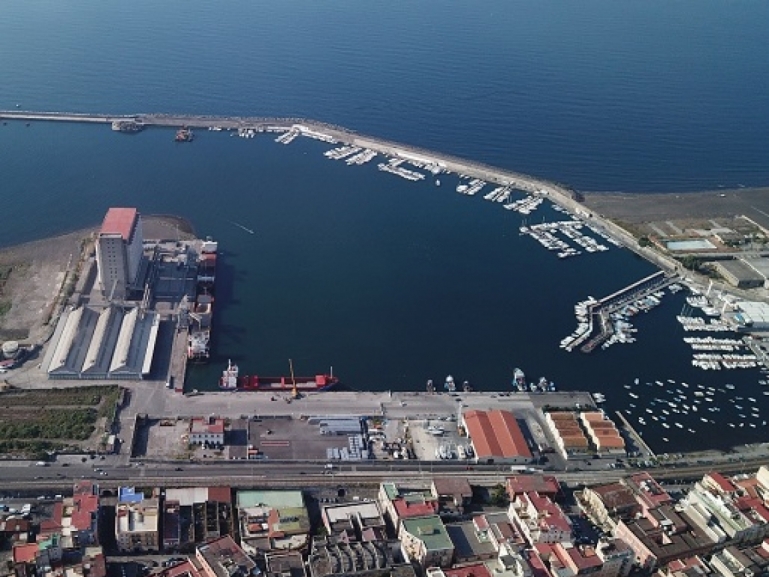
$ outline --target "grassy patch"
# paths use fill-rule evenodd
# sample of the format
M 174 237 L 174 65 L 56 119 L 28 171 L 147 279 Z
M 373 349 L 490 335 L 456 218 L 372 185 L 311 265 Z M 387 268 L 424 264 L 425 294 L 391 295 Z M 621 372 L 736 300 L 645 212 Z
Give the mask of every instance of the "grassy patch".
M 85 440 L 89 438 L 94 431 L 97 414 L 93 409 L 59 409 L 38 411 L 33 415 L 27 414 L 23 420 L 15 421 L 9 421 L 5 418 L 0 424 L 0 440 L 25 439 L 46 439 Z
M 24 406 L 35 407 L 69 406 L 74 407 L 95 407 L 103 403 L 99 411 L 101 417 L 105 415 L 106 406 L 110 404 L 115 405 L 119 396 L 120 389 L 116 384 L 107 386 L 88 386 L 64 389 L 46 389 L 22 391 L 11 391 L 0 395 L 0 407 Z
M 10 311 L 12 304 L 10 301 L 4 300 L 0 300 L 0 317 L 1 317 Z

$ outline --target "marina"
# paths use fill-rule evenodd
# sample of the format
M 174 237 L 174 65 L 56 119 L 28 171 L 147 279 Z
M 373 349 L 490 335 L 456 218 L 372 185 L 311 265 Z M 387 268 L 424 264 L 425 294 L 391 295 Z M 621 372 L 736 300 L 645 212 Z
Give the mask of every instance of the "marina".
M 663 289 L 676 281 L 674 277 L 668 276 L 662 271 L 658 271 L 615 292 L 599 300 L 589 297 L 575 305 L 575 314 L 578 322 L 577 329 L 561 341 L 560 347 L 569 352 L 578 347 L 585 353 L 591 352 L 599 345 L 604 349 L 616 343 L 632 343 L 636 341 L 632 335 L 636 330 L 628 319 L 640 312 L 646 312 L 659 305 L 664 294 Z
M 503 183 L 495 183 L 493 179 L 489 178 L 481 178 L 477 176 L 468 177 L 467 172 L 472 172 L 466 169 L 461 172 L 450 170 L 448 166 L 441 168 L 439 173 L 446 184 L 446 191 L 452 191 L 457 182 L 463 184 L 469 188 L 472 184 L 481 185 L 475 195 L 482 198 L 491 193 L 493 193 L 487 201 L 495 204 L 499 204 L 506 207 L 512 202 L 516 202 L 519 196 L 531 202 L 531 199 L 536 199 L 541 207 L 542 221 L 533 223 L 525 221 L 520 226 L 531 227 L 536 231 L 551 233 L 556 239 L 568 243 L 568 247 L 580 252 L 582 256 L 593 254 L 599 259 L 606 258 L 605 256 L 597 257 L 597 253 L 610 253 L 606 256 L 611 258 L 614 252 L 609 249 L 615 245 L 609 240 L 611 236 L 606 234 L 607 240 L 596 231 L 602 230 L 595 225 L 595 220 L 591 220 L 584 214 L 580 215 L 578 211 L 580 210 L 579 205 L 577 205 L 571 209 L 561 209 L 560 205 L 547 202 L 553 199 L 551 195 L 538 193 L 541 189 L 521 193 L 519 189 Z M 321 158 L 325 157 L 331 159 L 333 154 L 339 154 L 339 160 L 349 160 L 366 151 L 373 151 L 373 149 L 365 146 L 356 146 L 345 144 L 340 141 L 332 147 L 328 147 L 328 150 L 324 150 L 321 144 L 320 148 L 313 144 L 313 148 L 308 148 L 307 144 L 299 144 L 299 150 L 298 154 L 303 154 L 302 151 L 311 150 L 316 152 Z M 424 175 L 423 180 L 427 180 L 437 165 L 434 162 L 431 166 L 427 160 L 421 161 L 413 157 L 405 158 L 383 155 L 387 164 L 394 161 L 393 165 L 410 171 L 417 172 Z M 559 385 L 563 384 L 567 388 L 572 386 L 569 379 L 560 374 L 549 365 L 541 362 L 532 363 L 529 356 L 524 356 L 520 362 L 539 367 L 534 369 L 537 373 L 541 372 L 550 375 L 556 373 L 554 376 Z M 648 436 L 648 428 L 656 425 L 660 429 L 666 429 L 660 424 L 667 421 L 658 420 L 660 416 L 665 416 L 664 413 L 658 413 L 650 414 L 644 409 L 644 418 L 645 425 L 635 425 Z M 272 134 L 272 137 L 266 138 L 262 141 L 271 146 L 271 142 L 279 135 L 287 134 L 289 130 L 279 130 L 277 126 L 272 125 L 268 128 L 266 127 L 260 131 L 253 129 L 246 129 L 242 134 L 249 134 L 248 130 L 251 130 L 252 138 L 261 133 L 265 133 Z M 249 226 L 253 226 L 248 230 L 253 230 L 257 227 L 250 223 L 253 222 L 235 215 L 232 216 L 236 217 L 227 226 L 231 228 L 237 228 L 248 234 L 253 234 L 246 230 Z M 573 233 L 577 233 L 584 237 L 592 239 L 595 243 L 600 244 L 606 247 L 604 250 L 596 249 L 592 253 L 584 246 L 576 241 L 577 235 Z M 654 302 L 652 299 L 646 301 L 640 299 L 633 302 L 629 302 L 624 305 L 629 307 L 626 312 L 632 312 L 633 308 L 637 309 L 639 314 L 643 308 Z M 221 131 L 211 130 L 212 134 L 199 137 L 200 141 L 204 138 L 209 139 L 220 138 L 227 135 L 226 131 L 237 136 L 237 131 L 233 131 L 222 127 Z M 686 423 L 682 421 L 684 428 L 680 428 L 672 423 L 666 423 L 671 427 L 671 431 L 677 430 L 685 434 L 690 427 L 693 430 L 697 430 L 697 423 Z M 243 357 L 237 358 L 237 364 L 241 367 L 261 366 L 261 363 L 254 363 L 249 356 Z M 613 410 L 621 401 L 620 397 L 614 393 L 610 393 L 606 401 Z M 639 392 L 634 392 L 639 398 L 628 397 L 632 403 L 640 407 L 644 407 L 644 395 Z M 421 388 L 418 383 L 424 383 L 424 379 L 420 376 L 411 381 L 411 391 L 415 388 Z M 556 216 L 555 223 L 565 223 L 563 224 L 556 224 L 554 228 L 552 223 L 545 221 L 555 216 L 552 212 L 563 214 L 568 214 L 566 218 Z M 478 381 L 482 390 L 489 386 L 488 382 L 483 379 L 476 379 L 474 375 L 469 375 L 473 378 L 473 382 Z M 504 195 L 506 188 L 510 193 L 507 200 L 502 202 L 492 200 L 492 198 L 498 198 Z M 629 338 L 635 338 L 635 334 L 631 331 L 633 327 L 628 327 L 627 334 Z M 222 359 L 217 357 L 216 363 L 211 365 L 212 367 L 221 366 Z M 268 374 L 275 374 L 279 373 L 279 369 L 270 368 Z M 758 398 L 767 398 L 760 392 L 751 394 Z M 197 150 L 198 141 L 195 141 L 191 148 L 184 150 Z M 429 181 L 423 184 L 430 185 L 430 190 L 436 190 L 432 188 L 432 178 Z M 343 151 L 334 153 L 334 151 L 349 146 L 351 147 Z M 326 143 L 319 138 L 308 137 L 324 144 Z M 522 243 L 528 242 L 527 235 L 523 235 Z M 708 323 L 712 322 L 715 317 L 703 319 Z M 423 164 L 424 167 L 432 166 L 432 169 L 418 167 L 417 164 Z M 132 137 L 126 137 L 122 142 L 129 142 Z M 701 353 L 718 352 L 717 351 L 702 350 Z M 342 372 L 347 375 L 349 371 L 346 366 Z M 262 233 L 263 226 L 260 222 L 259 229 L 259 233 Z M 515 221 L 513 230 L 517 229 L 519 224 Z M 312 363 L 309 368 L 317 367 L 317 363 Z M 457 181 L 452 182 L 451 176 L 456 176 Z M 539 216 L 527 219 L 530 221 L 535 219 L 539 220 Z M 503 213 L 501 218 L 505 219 L 509 217 Z M 614 292 L 613 290 L 606 290 L 604 294 Z M 515 231 L 516 243 L 518 235 L 519 231 Z M 295 136 L 294 143 L 299 139 L 299 136 Z M 747 424 L 744 428 L 754 429 Z M 713 334 L 714 337 L 722 337 L 722 335 Z M 209 382 L 216 382 L 216 379 L 209 379 Z M 199 386 L 198 381 L 193 381 L 198 388 Z M 668 407 L 664 409 L 670 412 L 672 408 Z M 729 353 L 735 351 L 724 350 L 723 352 Z M 472 183 L 476 179 L 483 182 Z M 193 369 L 193 373 L 198 373 L 198 369 Z M 547 251 L 554 252 L 555 257 L 559 251 Z M 222 353 L 227 354 L 228 351 L 223 349 Z M 489 387 L 499 386 L 492 383 Z M 217 132 L 226 132 L 217 136 Z M 404 185 L 410 187 L 413 185 L 409 183 Z M 652 292 L 649 296 L 656 298 Z M 589 241 L 583 244 L 592 245 Z M 143 135 L 139 138 L 144 138 L 148 135 Z M 240 146 L 239 142 L 233 146 Z M 560 264 L 556 263 L 555 266 L 560 267 Z M 252 145 L 249 142 L 247 148 Z M 539 252 L 532 249 L 531 252 Z M 622 312 L 621 308 L 616 312 Z M 703 401 L 705 405 L 709 401 Z M 671 287 L 670 293 L 674 292 Z M 530 385 L 527 380 L 526 386 Z M 477 203 L 485 205 L 488 203 Z M 610 341 L 611 337 L 605 340 Z M 324 152 L 330 153 L 332 154 L 324 154 Z M 559 230 L 554 230 L 556 226 Z M 560 232 L 562 228 L 565 232 Z M 222 369 L 217 369 L 218 373 Z M 607 382 L 604 378 L 602 382 Z M 697 314 L 703 314 L 698 311 Z M 601 343 L 602 349 L 604 343 Z M 690 349 L 689 343 L 686 343 Z M 461 388 L 458 383 L 458 389 Z M 581 344 L 585 344 L 584 340 Z M 534 382 L 536 385 L 536 378 Z M 655 409 L 651 407 L 652 411 Z

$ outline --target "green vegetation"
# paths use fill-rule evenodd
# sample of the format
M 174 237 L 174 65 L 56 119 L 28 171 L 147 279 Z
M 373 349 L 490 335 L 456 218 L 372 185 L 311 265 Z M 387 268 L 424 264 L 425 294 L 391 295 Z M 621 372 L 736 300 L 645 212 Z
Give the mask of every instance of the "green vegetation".
M 49 441 L 36 440 L 32 440 L 10 439 L 12 440 L 0 440 L 0 453 L 4 454 L 19 455 L 23 455 L 32 459 L 45 460 L 51 452 L 61 451 L 67 448 L 66 444 Z
M 647 247 L 651 245 L 651 241 L 650 241 L 649 237 L 644 235 L 645 236 L 641 236 L 638 240 L 638 243 L 640 247 Z
M 687 269 L 694 271 L 698 271 L 702 263 L 702 258 L 697 256 L 691 255 L 685 255 L 675 258 Z
M 19 406 L 37 407 L 70 406 L 94 407 L 104 400 L 105 405 L 110 403 L 116 404 L 120 394 L 120 389 L 116 384 L 106 386 L 88 386 L 65 389 L 53 389 L 18 391 L 11 391 L 0 395 L 0 406 L 6 407 Z M 104 404 L 99 412 L 99 416 L 105 416 L 106 410 Z
M 82 449 L 79 442 L 89 440 L 96 428 L 97 420 L 106 417 L 108 423 L 114 418 L 121 395 L 121 388 L 116 385 L 102 386 L 87 386 L 64 389 L 57 388 L 19 391 L 15 390 L 0 394 L 0 454 L 22 455 L 31 458 L 43 458 L 46 452 L 72 448 L 76 450 Z
M 92 409 L 79 409 L 65 410 L 60 409 L 37 411 L 34 415 L 27 413 L 26 418 L 17 422 L 10 422 L 6 420 L 0 423 L 0 440 L 19 439 L 60 439 L 85 440 L 89 438 L 95 429 L 95 424 L 97 417 L 96 411 Z
M 493 487 L 490 493 L 490 500 L 492 505 L 499 507 L 505 507 L 508 503 L 508 497 L 505 486 L 500 483 Z
M 10 311 L 12 304 L 10 301 L 4 300 L 0 300 L 0 317 L 6 314 Z

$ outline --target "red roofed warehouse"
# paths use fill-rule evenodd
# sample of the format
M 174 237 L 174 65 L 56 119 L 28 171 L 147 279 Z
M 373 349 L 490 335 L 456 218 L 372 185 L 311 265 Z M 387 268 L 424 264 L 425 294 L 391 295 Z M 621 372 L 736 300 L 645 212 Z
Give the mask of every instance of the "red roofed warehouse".
M 496 410 L 485 411 L 477 410 L 470 410 L 462 414 L 462 424 L 471 440 L 477 461 L 484 463 L 499 462 L 521 464 L 530 463 L 532 456 L 523 434 L 514 415 L 508 411 Z

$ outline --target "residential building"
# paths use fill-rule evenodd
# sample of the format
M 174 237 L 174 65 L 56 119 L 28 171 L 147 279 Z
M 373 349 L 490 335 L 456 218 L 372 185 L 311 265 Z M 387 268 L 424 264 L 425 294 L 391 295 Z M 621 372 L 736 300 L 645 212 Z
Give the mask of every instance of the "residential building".
M 106 298 L 121 300 L 128 297 L 130 291 L 137 288 L 136 283 L 142 281 L 138 277 L 140 272 L 143 252 L 142 223 L 139 213 L 135 208 L 109 208 L 96 239 L 96 254 L 98 281 L 102 293 Z
M 553 503 L 549 498 L 541 496 L 535 492 L 530 492 L 518 496 L 510 505 L 508 512 L 509 517 L 523 533 L 528 543 L 532 546 L 538 543 L 570 543 L 572 527 L 569 519 L 557 504 Z
M 228 534 L 197 547 L 195 557 L 202 567 L 208 577 L 250 577 L 256 568 L 256 564 L 236 542 Z
M 769 511 L 759 499 L 747 497 L 735 498 L 736 488 L 725 478 L 722 483 L 718 482 L 720 475 L 714 473 L 707 476 L 693 487 L 681 502 L 683 513 L 697 520 L 703 519 L 711 529 L 716 524 L 731 543 L 755 542 L 769 535 Z M 724 486 L 731 490 L 724 491 Z M 725 539 L 719 538 L 719 542 Z
M 381 509 L 390 520 L 397 533 L 402 519 L 437 515 L 440 509 L 439 502 L 427 489 L 411 489 L 399 487 L 393 482 L 383 482 L 380 486 L 378 497 Z
M 744 577 L 769 575 L 769 539 L 757 545 L 751 547 L 741 548 L 734 546 L 729 546 L 714 554 L 710 559 L 710 564 L 717 576 L 722 577 Z
M 233 511 L 231 489 L 227 486 L 207 487 L 168 488 L 165 495 L 163 515 L 163 547 L 170 550 L 192 544 L 205 542 L 219 537 L 225 534 L 234 534 L 236 518 Z
M 328 535 L 344 535 L 344 540 L 348 542 L 355 541 L 375 541 L 386 540 L 386 524 L 383 516 L 376 501 L 365 501 L 331 505 L 322 507 L 321 514 L 323 523 Z
M 467 505 L 471 502 L 473 494 L 469 481 L 463 477 L 452 476 L 454 477 L 434 477 L 432 481 L 431 490 L 432 496 L 442 502 L 447 500 L 457 507 L 463 507 Z
M 71 537 L 71 546 L 78 548 L 98 544 L 99 493 L 98 485 L 88 480 L 82 480 L 74 485 L 72 498 L 63 500 L 62 524 L 68 531 Z
M 666 504 L 649 511 L 645 516 L 628 521 L 620 520 L 617 524 L 614 536 L 628 545 L 634 552 L 636 565 L 648 570 L 653 570 L 674 560 L 693 555 L 698 555 L 710 551 L 715 543 L 700 527 L 690 524 L 670 506 Z
M 511 476 L 506 479 L 506 488 L 508 496 L 511 501 L 520 495 L 531 492 L 535 492 L 544 497 L 547 497 L 553 501 L 557 501 L 561 494 L 561 487 L 556 477 L 548 475 L 529 474 L 525 475 L 515 475 Z
M 402 519 L 398 535 L 404 557 L 410 561 L 418 563 L 423 569 L 427 567 L 434 566 L 445 568 L 451 565 L 454 554 L 454 545 L 439 516 L 434 516 Z
M 603 566 L 597 577 L 628 577 L 633 567 L 635 555 L 632 549 L 625 543 L 619 539 L 610 539 L 608 540 L 601 540 L 595 547 L 596 555 L 601 559 Z
M 621 483 L 610 483 L 586 488 L 577 495 L 580 506 L 593 522 L 611 531 L 615 529 L 617 521 L 621 519 L 629 520 L 640 514 L 642 509 L 641 505 L 637 499 L 635 494 L 631 488 Z
M 498 553 L 506 548 L 518 548 L 526 546 L 526 538 L 516 527 L 510 520 L 507 513 L 485 513 L 487 514 L 476 515 L 472 520 L 474 528 L 479 540 L 485 540 L 492 544 L 496 553 Z
M 241 540 L 241 545 L 248 554 L 262 556 L 270 552 L 300 550 L 305 548 L 309 541 L 310 522 L 301 491 L 238 491 L 237 496 L 238 516 Z
M 159 529 L 158 525 L 159 513 L 159 503 L 157 498 L 146 498 L 141 492 L 137 492 L 131 487 L 121 487 L 119 491 L 119 496 L 116 508 L 115 529 L 116 540 L 118 548 L 121 552 L 134 552 L 159 551 Z
M 308 560 L 308 566 L 311 577 L 325 577 L 333 575 L 370 575 L 373 570 L 378 576 L 394 563 L 390 547 L 387 541 L 347 542 L 331 538 L 325 539 L 317 538 L 313 540 L 313 545 Z

